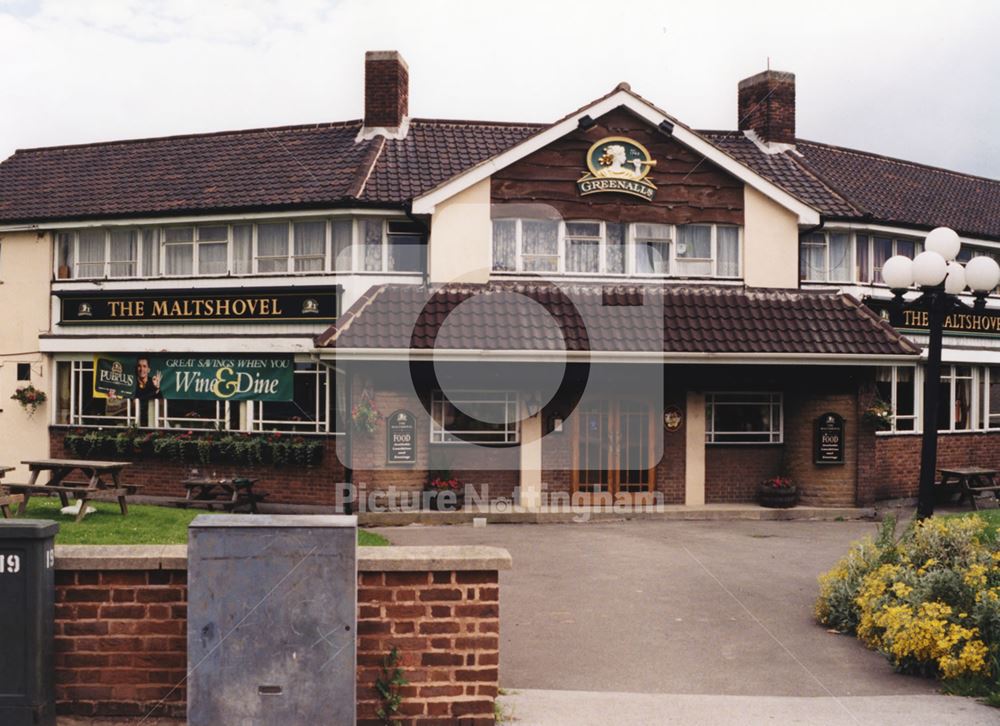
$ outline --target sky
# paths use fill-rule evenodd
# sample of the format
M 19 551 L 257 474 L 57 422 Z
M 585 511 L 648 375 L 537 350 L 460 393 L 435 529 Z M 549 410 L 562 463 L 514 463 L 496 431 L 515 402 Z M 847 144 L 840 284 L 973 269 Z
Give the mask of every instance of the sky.
M 399 49 L 410 67 L 411 116 L 549 122 L 604 94 L 621 80 L 689 126 L 706 129 L 736 128 L 736 82 L 769 66 L 796 74 L 798 136 L 1000 179 L 1000 42 L 1000 3 L 965 0 L 798 2 L 763 0 L 692 2 L 658 1 L 469 0 L 242 0 L 0 0 L 0 160 L 21 148 L 359 118 L 362 112 L 364 50 Z

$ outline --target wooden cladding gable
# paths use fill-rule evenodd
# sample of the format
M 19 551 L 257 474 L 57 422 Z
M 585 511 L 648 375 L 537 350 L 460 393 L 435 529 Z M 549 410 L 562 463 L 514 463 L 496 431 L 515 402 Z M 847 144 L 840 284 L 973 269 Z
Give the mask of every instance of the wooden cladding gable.
M 595 219 L 624 222 L 703 223 L 743 224 L 744 195 L 742 182 L 623 107 L 619 107 L 597 119 L 596 125 L 586 131 L 578 129 L 494 174 L 491 179 L 491 195 L 493 204 L 548 205 L 564 219 Z M 580 196 L 575 182 L 587 171 L 586 155 L 592 144 L 607 136 L 626 136 L 645 146 L 657 163 L 647 178 L 657 186 L 654 199 L 646 201 L 621 193 L 603 193 Z

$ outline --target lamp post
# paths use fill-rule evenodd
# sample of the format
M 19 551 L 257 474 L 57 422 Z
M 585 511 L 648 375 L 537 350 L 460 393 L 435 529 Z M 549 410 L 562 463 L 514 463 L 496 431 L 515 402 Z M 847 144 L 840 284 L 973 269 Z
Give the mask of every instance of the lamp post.
M 892 290 L 896 304 L 927 312 L 929 338 L 923 388 L 923 423 L 917 517 L 923 519 L 933 515 L 937 448 L 937 424 L 943 332 L 944 323 L 949 313 L 970 308 L 957 297 L 968 287 L 976 297 L 973 309 L 984 310 L 986 297 L 1000 282 L 1000 266 L 993 258 L 982 256 L 973 258 L 964 266 L 956 260 L 961 248 L 960 237 L 950 228 L 940 227 L 931 231 L 926 238 L 923 251 L 913 259 L 900 255 L 892 257 L 885 262 L 882 269 L 883 280 Z M 922 295 L 911 301 L 905 301 L 903 295 L 916 284 Z

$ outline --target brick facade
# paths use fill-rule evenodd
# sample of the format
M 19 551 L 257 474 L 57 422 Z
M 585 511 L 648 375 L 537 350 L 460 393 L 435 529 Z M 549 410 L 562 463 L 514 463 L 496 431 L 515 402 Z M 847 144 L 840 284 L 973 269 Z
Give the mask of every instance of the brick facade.
M 916 497 L 918 492 L 920 462 L 921 436 L 912 434 L 875 436 L 874 496 L 878 499 L 905 498 Z M 939 434 L 937 464 L 938 468 L 976 466 L 1000 469 L 1000 432 L 990 433 L 971 432 Z
M 492 724 L 499 680 L 499 588 L 497 570 L 423 570 L 402 572 L 359 572 L 357 682 L 359 724 L 379 724 L 374 712 L 379 704 L 374 686 L 381 661 L 394 645 L 401 652 L 400 666 L 410 684 L 402 689 L 401 724 L 405 726 L 434 723 Z M 58 713 L 66 715 L 110 717 L 160 716 L 183 719 L 185 711 L 187 571 L 183 570 L 61 570 L 56 568 L 56 693 Z
M 756 501 L 758 487 L 761 481 L 777 474 L 781 471 L 783 453 L 781 445 L 758 446 L 754 445 L 708 445 L 705 458 L 706 474 L 705 503 L 743 503 Z
M 337 484 L 345 481 L 345 469 L 338 456 L 338 437 L 328 436 L 324 438 L 325 448 L 322 461 L 316 466 L 285 465 L 280 467 L 272 466 L 252 466 L 231 464 L 203 465 L 168 460 L 158 457 L 135 460 L 122 474 L 123 481 L 128 484 L 142 485 L 141 496 L 184 497 L 186 492 L 181 482 L 191 476 L 192 469 L 196 468 L 203 474 L 214 470 L 222 476 L 234 473 L 259 480 L 254 489 L 269 493 L 266 501 L 293 504 L 335 505 L 336 501 Z M 53 458 L 74 458 L 63 447 L 65 434 L 73 427 L 57 426 L 50 428 L 50 453 Z

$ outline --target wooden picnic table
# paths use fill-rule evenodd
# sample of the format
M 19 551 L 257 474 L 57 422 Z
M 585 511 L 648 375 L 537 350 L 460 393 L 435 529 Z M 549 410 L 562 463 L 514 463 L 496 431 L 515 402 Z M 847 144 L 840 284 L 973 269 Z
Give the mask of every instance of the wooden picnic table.
M 80 508 L 76 518 L 77 523 L 85 517 L 87 500 L 110 496 L 116 498 L 123 516 L 128 514 L 127 497 L 140 487 L 133 485 L 123 485 L 120 480 L 122 470 L 130 466 L 129 462 L 78 460 L 74 459 L 41 459 L 21 461 L 29 467 L 30 477 L 26 484 L 5 483 L 8 490 L 24 495 L 17 513 L 24 514 L 31 494 L 41 495 L 58 494 L 63 507 L 68 506 L 68 498 L 71 494 L 80 501 Z M 77 470 L 83 474 L 85 481 L 76 481 L 69 478 Z M 47 482 L 38 483 L 41 472 L 48 472 Z
M 21 495 L 8 494 L 6 490 L 0 482 L 0 514 L 5 519 L 11 518 L 10 506 L 14 504 L 18 504 L 22 499 Z M 0 465 L 0 478 L 2 480 L 6 473 L 15 469 L 15 467 L 11 466 Z
M 253 488 L 258 479 L 234 476 L 229 478 L 193 477 L 182 482 L 186 489 L 186 497 L 181 500 L 175 500 L 171 503 L 181 507 L 192 506 L 203 506 L 210 509 L 217 507 L 226 511 L 234 511 L 238 508 L 246 507 L 250 513 L 258 513 L 257 504 L 266 497 L 266 493 L 254 492 Z
M 1000 485 L 997 481 L 998 470 L 978 467 L 960 467 L 956 468 L 940 468 L 941 479 L 938 484 L 946 491 L 950 490 L 960 492 L 959 504 L 967 497 L 974 509 L 978 511 L 977 494 L 992 492 L 995 498 L 1000 499 Z

